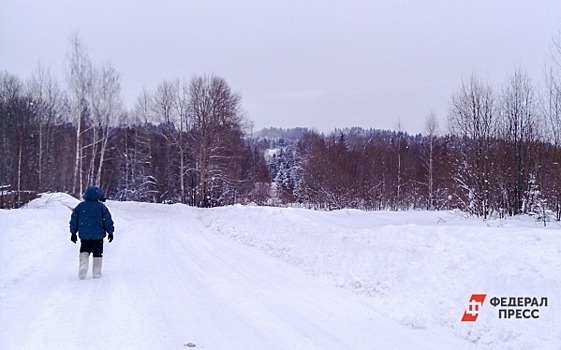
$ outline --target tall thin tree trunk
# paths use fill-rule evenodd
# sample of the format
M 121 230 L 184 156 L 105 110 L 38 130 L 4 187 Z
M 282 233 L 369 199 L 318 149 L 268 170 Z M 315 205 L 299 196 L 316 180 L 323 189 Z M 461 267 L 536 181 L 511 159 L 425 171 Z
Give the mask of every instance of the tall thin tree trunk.
M 183 140 L 183 134 L 181 130 L 180 133 L 179 141 L 180 145 L 179 144 L 180 151 L 180 176 L 181 198 L 181 203 L 185 204 L 186 200 L 185 193 L 185 168 Z
M 101 179 L 105 156 L 106 151 L 109 137 L 108 126 L 106 126 L 102 136 L 102 142 L 100 152 L 99 162 L 97 174 L 95 183 L 99 186 L 101 186 Z
M 43 166 L 43 123 L 39 121 L 39 142 L 38 163 L 38 168 L 39 166 L 38 173 L 38 187 L 41 191 L 43 189 L 42 186 Z
M 433 161 L 433 157 L 434 141 L 432 135 L 431 138 L 429 146 L 429 176 L 428 180 L 429 202 L 429 210 L 434 210 L 434 208 L 433 201 L 434 203 L 433 194 L 433 189 L 434 177 L 433 173 L 434 169 Z
M 20 140 L 18 154 L 18 166 L 17 187 L 17 202 L 16 206 L 19 207 L 21 206 L 21 186 L 22 168 L 23 148 L 23 141 L 21 137 L 20 136 Z
M 72 190 L 73 194 L 77 195 L 81 192 L 82 188 L 81 181 L 81 151 L 81 116 L 77 124 L 76 133 L 76 147 L 75 156 L 76 154 L 75 161 L 74 173 L 73 184 L 73 188 Z M 80 192 L 78 192 L 78 186 Z

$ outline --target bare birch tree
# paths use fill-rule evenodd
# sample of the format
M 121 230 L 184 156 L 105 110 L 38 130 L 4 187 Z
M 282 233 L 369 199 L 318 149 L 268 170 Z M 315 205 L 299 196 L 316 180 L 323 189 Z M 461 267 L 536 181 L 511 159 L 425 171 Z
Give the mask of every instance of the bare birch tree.
M 90 175 L 91 173 L 90 181 L 102 187 L 101 181 L 109 137 L 110 127 L 116 125 L 119 117 L 123 109 L 120 94 L 120 78 L 118 74 L 111 65 L 105 64 L 97 74 L 92 92 L 92 98 L 91 103 L 93 127 L 92 128 L 94 136 L 92 146 L 92 161 Z
M 154 174 L 158 180 L 158 189 L 160 193 L 160 200 L 167 200 L 176 201 L 181 199 L 177 192 L 177 185 L 176 181 L 177 175 L 177 168 L 174 163 L 177 144 L 178 142 L 177 137 L 176 126 L 177 118 L 175 106 L 177 96 L 176 85 L 174 82 L 163 80 L 157 87 L 153 97 L 153 113 L 159 125 L 160 136 L 163 137 L 164 142 L 158 155 L 158 172 Z
M 180 189 L 181 202 L 186 204 L 186 186 L 187 166 L 185 156 L 186 158 L 186 148 L 187 144 L 185 138 L 189 129 L 189 83 L 186 81 L 181 81 L 177 80 L 175 88 L 176 90 L 174 105 L 178 121 L 178 144 L 180 165 L 179 163 Z
M 550 199 L 555 211 L 557 221 L 561 220 L 561 123 L 561 31 L 553 38 L 551 50 L 550 62 L 545 69 L 545 87 L 544 96 L 542 99 L 542 109 L 546 125 L 546 129 L 549 142 L 553 144 L 557 150 L 549 160 L 547 166 L 553 167 L 551 174 L 547 179 L 547 184 L 541 184 L 546 185 L 550 188 L 552 193 Z
M 83 193 L 84 182 L 83 171 L 84 149 L 84 130 L 86 126 L 86 120 L 90 113 L 88 104 L 88 100 L 91 89 L 91 63 L 88 55 L 83 47 L 77 33 L 71 37 L 71 50 L 69 54 L 69 70 L 67 75 L 67 79 L 69 88 L 69 96 L 70 118 L 76 129 L 75 161 L 72 191 L 76 196 Z
M 496 128 L 495 102 L 494 95 L 490 86 L 480 81 L 473 75 L 468 83 L 463 82 L 459 91 L 452 98 L 452 106 L 448 116 L 448 120 L 450 132 L 460 137 L 464 151 L 461 158 L 457 160 L 456 169 L 454 179 L 465 195 L 459 199 L 463 204 L 464 208 L 471 213 L 486 219 L 491 213 L 490 169 L 491 163 L 489 158 L 491 145 L 491 139 L 495 136 Z
M 509 210 L 511 215 L 515 215 L 525 211 L 524 206 L 525 197 L 528 189 L 532 168 L 532 147 L 539 138 L 539 123 L 535 92 L 528 75 L 517 69 L 503 90 L 500 99 L 499 118 L 501 138 L 508 144 L 508 158 L 512 163 L 510 169 L 505 169 L 511 177 L 508 191 L 513 194 L 509 198 Z
M 428 199 L 427 210 L 434 210 L 434 190 L 435 164 L 435 146 L 438 130 L 438 122 L 434 113 L 431 113 L 427 118 L 425 126 L 426 142 L 424 151 L 424 160 L 425 166 L 427 170 L 427 176 L 426 183 L 428 195 Z
M 55 126 L 61 122 L 64 115 L 64 110 L 66 106 L 65 96 L 51 75 L 50 71 L 39 64 L 35 72 L 34 72 L 28 85 L 29 92 L 34 102 L 37 113 L 38 141 L 37 163 L 38 169 L 38 190 L 45 190 L 53 187 L 53 177 L 55 177 L 52 167 L 52 161 L 56 151 L 53 147 L 53 137 L 55 137 Z
M 548 66 L 546 66 L 545 84 L 546 92 L 545 98 L 543 100 L 543 111 L 550 133 L 550 138 L 553 143 L 558 146 L 561 146 L 561 31 L 554 38 L 551 53 L 551 59 L 552 63 Z
M 231 197 L 235 198 L 235 186 L 236 176 L 231 172 L 237 156 L 236 149 L 240 147 L 242 115 L 240 108 L 240 96 L 232 92 L 225 80 L 218 77 L 200 77 L 191 79 L 189 106 L 190 117 L 193 130 L 194 162 L 193 172 L 196 177 L 195 191 L 196 197 L 194 201 L 194 205 L 206 207 L 214 205 L 213 202 L 220 199 L 213 197 L 213 191 L 218 187 L 228 187 L 232 190 Z

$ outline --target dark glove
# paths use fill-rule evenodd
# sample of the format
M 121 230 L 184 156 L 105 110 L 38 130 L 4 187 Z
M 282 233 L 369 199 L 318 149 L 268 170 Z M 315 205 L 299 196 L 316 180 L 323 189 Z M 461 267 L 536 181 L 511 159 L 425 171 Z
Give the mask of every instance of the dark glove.
M 114 237 L 113 238 L 113 233 L 109 233 L 108 236 L 108 241 L 111 242 L 112 242 L 112 241 Z
M 76 244 L 77 240 L 77 236 L 76 233 L 72 233 L 71 236 L 71 241 Z

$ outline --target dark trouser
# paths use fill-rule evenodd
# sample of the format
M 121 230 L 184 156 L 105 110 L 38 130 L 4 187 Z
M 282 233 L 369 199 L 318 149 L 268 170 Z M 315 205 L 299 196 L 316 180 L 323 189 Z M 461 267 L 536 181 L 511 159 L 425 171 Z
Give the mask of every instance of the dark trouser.
M 93 253 L 93 257 L 102 257 L 103 251 L 103 239 L 98 239 L 100 240 L 81 240 L 80 254 L 81 253 L 85 252 L 89 253 Z

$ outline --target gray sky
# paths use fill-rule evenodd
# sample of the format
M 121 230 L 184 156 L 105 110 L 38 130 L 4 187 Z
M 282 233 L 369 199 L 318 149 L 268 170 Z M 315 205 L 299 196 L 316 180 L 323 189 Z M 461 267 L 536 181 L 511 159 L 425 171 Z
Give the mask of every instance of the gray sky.
M 71 35 L 77 31 L 95 66 L 109 61 L 120 74 L 124 103 L 131 108 L 144 87 L 151 91 L 163 80 L 214 74 L 225 78 L 232 88 L 241 94 L 243 106 L 257 130 L 266 127 L 312 127 L 322 131 L 330 131 L 335 127 L 359 126 L 395 130 L 400 120 L 403 130 L 414 133 L 422 132 L 428 115 L 434 112 L 444 127 L 451 95 L 473 72 L 499 89 L 517 66 L 528 72 L 536 85 L 542 85 L 544 63 L 548 57 L 552 39 L 561 29 L 561 0 L 449 0 L 323 1 L 261 0 L 244 1 L 224 0 L 94 0 L 0 0 L 0 69 L 27 79 L 40 62 L 51 69 L 63 87 Z

